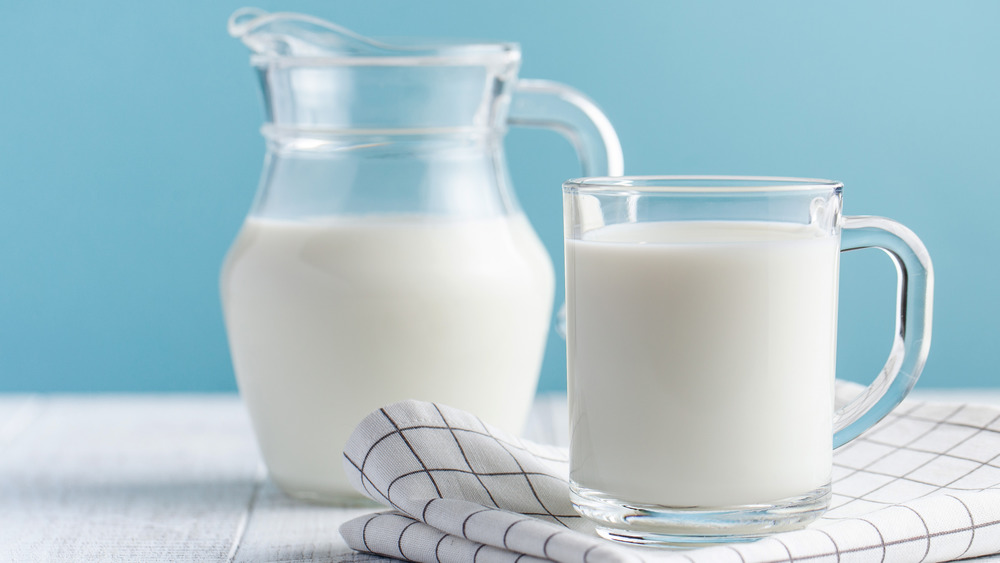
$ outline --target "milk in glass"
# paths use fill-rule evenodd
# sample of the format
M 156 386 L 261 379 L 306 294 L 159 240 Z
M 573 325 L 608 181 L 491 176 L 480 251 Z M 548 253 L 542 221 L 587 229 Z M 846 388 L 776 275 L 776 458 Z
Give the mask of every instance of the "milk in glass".
M 683 221 L 612 225 L 591 230 L 579 240 L 566 240 L 569 384 L 571 412 L 571 479 L 576 487 L 599 491 L 617 499 L 673 507 L 717 507 L 774 501 L 817 489 L 830 482 L 839 244 L 839 237 L 811 227 L 779 223 Z

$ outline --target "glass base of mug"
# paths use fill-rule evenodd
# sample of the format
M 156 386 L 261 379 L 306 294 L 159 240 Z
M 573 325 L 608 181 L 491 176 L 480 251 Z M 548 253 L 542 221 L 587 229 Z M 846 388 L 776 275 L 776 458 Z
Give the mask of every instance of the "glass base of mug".
M 707 508 L 688 508 L 641 504 L 616 499 L 604 493 L 585 488 L 571 482 L 570 493 L 572 504 L 578 513 L 596 524 L 596 532 L 605 538 L 626 543 L 670 547 L 697 547 L 709 545 L 752 541 L 777 533 L 800 529 L 819 518 L 829 507 L 832 487 L 828 484 L 804 494 L 767 503 Z

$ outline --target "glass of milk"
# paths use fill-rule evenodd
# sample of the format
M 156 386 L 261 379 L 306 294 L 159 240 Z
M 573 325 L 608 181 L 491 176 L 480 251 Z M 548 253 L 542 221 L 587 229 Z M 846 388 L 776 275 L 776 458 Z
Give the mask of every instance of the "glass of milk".
M 684 545 L 741 541 L 805 526 L 828 509 L 833 452 L 885 416 L 912 389 L 926 360 L 930 342 L 933 277 L 930 257 L 919 239 L 905 226 L 886 218 L 842 216 L 842 184 L 834 181 L 790 178 L 700 177 L 585 178 L 564 183 L 570 430 L 570 472 L 572 500 L 579 513 L 595 522 L 604 537 L 639 544 Z M 834 409 L 839 253 L 860 248 L 882 248 L 896 264 L 899 278 L 896 334 L 890 358 L 872 385 L 844 408 Z

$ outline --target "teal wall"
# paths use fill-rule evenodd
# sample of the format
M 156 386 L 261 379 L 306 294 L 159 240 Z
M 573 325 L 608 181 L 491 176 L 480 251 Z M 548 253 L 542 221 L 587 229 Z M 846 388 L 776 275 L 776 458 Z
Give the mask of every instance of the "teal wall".
M 843 180 L 847 213 L 894 216 L 922 235 L 938 272 L 934 341 L 922 386 L 1000 386 L 990 355 L 997 337 L 998 228 L 1000 137 L 1000 1 L 708 2 L 523 0 L 480 2 L 391 0 L 360 2 L 315 1 L 258 2 L 263 9 L 313 12 L 366 34 L 482 38 L 519 41 L 525 54 L 522 76 L 559 80 L 585 91 L 603 107 L 621 135 L 628 173 L 799 175 Z M 240 2 L 38 1 L 5 4 L 0 95 L 0 391 L 234 390 L 217 294 L 217 268 L 253 197 L 263 153 L 260 101 L 244 47 L 226 34 L 225 21 Z M 893 268 L 873 251 L 844 259 L 839 369 L 850 379 L 871 379 L 888 351 L 892 326 Z M 579 174 L 572 148 L 551 132 L 511 131 L 507 150 L 518 195 L 556 261 L 561 264 L 561 180 Z M 550 341 L 541 387 L 548 390 L 564 387 L 564 345 L 555 337 Z

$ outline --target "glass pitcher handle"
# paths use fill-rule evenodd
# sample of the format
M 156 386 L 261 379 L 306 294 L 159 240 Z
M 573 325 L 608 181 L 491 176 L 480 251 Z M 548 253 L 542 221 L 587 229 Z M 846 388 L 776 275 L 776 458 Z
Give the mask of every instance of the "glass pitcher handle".
M 574 146 L 582 167 L 583 176 L 620 176 L 624 174 L 623 154 L 620 141 L 610 121 L 590 98 L 573 88 L 553 81 L 537 79 L 520 79 L 515 84 L 508 119 L 509 125 L 550 129 L 562 134 Z M 565 339 L 566 333 L 566 313 L 564 303 L 557 313 L 555 326 L 558 333 Z
M 578 91 L 566 85 L 546 80 L 522 79 L 515 83 L 508 120 L 509 125 L 551 129 L 560 133 L 572 143 L 581 162 L 584 176 L 620 176 L 624 173 L 622 148 L 619 139 L 610 122 L 593 101 Z
M 877 248 L 886 252 L 895 264 L 897 271 L 897 316 L 894 340 L 888 360 L 872 384 L 857 397 L 835 413 L 833 447 L 837 448 L 851 441 L 879 421 L 898 405 L 914 386 L 924 366 L 930 347 L 933 292 L 933 271 L 930 257 L 925 247 L 913 232 L 901 224 L 886 218 L 866 216 L 843 217 L 841 252 L 867 248 Z

